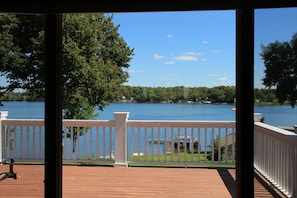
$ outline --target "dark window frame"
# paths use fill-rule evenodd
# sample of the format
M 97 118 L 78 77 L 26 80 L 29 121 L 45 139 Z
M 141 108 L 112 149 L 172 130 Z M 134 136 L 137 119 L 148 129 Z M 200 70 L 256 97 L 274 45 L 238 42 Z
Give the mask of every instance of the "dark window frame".
M 294 0 L 264 0 L 260 1 L 232 0 L 215 0 L 198 2 L 194 0 L 182 1 L 184 0 L 151 0 L 146 3 L 140 0 L 126 0 L 125 4 L 117 0 L 74 0 L 76 1 L 62 0 L 58 1 L 52 0 L 26 0 L 22 1 L 16 0 L 2 0 L 0 4 L 0 12 L 27 13 L 37 13 L 46 14 L 46 61 L 47 65 L 46 86 L 45 111 L 46 148 L 45 167 L 45 197 L 62 197 L 62 158 L 60 133 L 62 120 L 61 111 L 61 91 L 62 87 L 61 80 L 61 21 L 62 13 L 113 12 L 143 12 L 166 11 L 188 11 L 211 10 L 236 10 L 236 96 L 237 100 L 236 107 L 236 128 L 237 132 L 236 143 L 236 197 L 254 197 L 253 174 L 254 176 L 253 157 L 253 90 L 254 86 L 253 81 L 254 69 L 253 71 L 254 51 L 254 9 L 263 8 L 274 8 L 297 7 L 297 2 Z M 53 134 L 49 135 L 49 131 L 57 131 Z M 249 144 L 243 144 L 243 140 L 251 143 Z

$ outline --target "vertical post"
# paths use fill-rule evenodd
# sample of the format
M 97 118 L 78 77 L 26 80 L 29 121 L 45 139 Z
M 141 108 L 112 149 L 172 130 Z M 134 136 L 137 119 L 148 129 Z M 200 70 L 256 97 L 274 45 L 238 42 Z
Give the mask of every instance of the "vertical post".
M 254 168 L 253 164 L 254 138 L 254 122 L 253 118 L 254 100 L 254 9 L 242 9 L 236 11 L 236 197 L 254 197 Z
M 45 19 L 45 64 L 45 128 L 45 193 L 45 198 L 62 198 L 62 132 L 61 134 L 62 126 L 62 62 L 62 14 L 46 14 Z
M 2 143 L 4 136 L 4 132 L 6 132 L 1 129 L 3 129 L 2 126 L 2 120 L 5 120 L 8 115 L 8 111 L 0 111 L 0 162 L 4 161 L 3 160 L 3 154 L 5 149 L 4 148 L 3 141 Z
M 293 174 L 294 172 L 293 179 L 293 190 L 292 197 L 297 197 L 297 169 L 296 171 L 297 163 L 297 145 L 293 146 L 296 148 L 291 152 L 295 153 L 293 155 Z
M 128 167 L 127 158 L 127 122 L 129 114 L 128 112 L 116 112 L 114 113 L 115 121 L 115 162 L 114 167 Z

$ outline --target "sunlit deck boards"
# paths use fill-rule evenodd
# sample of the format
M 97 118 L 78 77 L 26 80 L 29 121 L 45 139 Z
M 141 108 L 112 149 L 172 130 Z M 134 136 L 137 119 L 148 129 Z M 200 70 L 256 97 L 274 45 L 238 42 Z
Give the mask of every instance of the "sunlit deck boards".
M 63 197 L 67 197 L 71 198 L 76 197 L 136 197 L 201 197 L 203 198 L 212 197 L 228 198 L 234 196 L 234 180 L 235 170 L 223 171 L 223 173 L 216 169 L 192 168 L 151 168 L 139 167 L 119 168 L 90 166 L 63 166 Z M 15 165 L 14 169 L 18 176 L 17 180 L 9 179 L 0 182 L 0 191 L 1 197 L 9 198 L 28 197 L 32 198 L 37 197 L 39 198 L 44 196 L 44 166 L 38 165 Z M 255 192 L 256 197 L 274 197 L 262 186 L 260 186 L 261 193 Z M 0 166 L 0 170 L 8 170 L 8 166 Z

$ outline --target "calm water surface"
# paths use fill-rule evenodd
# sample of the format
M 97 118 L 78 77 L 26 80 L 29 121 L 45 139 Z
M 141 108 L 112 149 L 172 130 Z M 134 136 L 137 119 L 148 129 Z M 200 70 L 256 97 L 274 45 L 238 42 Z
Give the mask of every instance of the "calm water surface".
M 97 119 L 106 120 L 110 120 L 114 119 L 113 114 L 115 112 L 130 112 L 129 116 L 129 120 L 207 120 L 224 120 L 231 121 L 235 120 L 235 113 L 231 110 L 234 106 L 230 104 L 226 105 L 227 104 L 120 104 L 114 103 L 106 107 L 103 112 L 99 112 Z M 297 107 L 293 109 L 289 106 L 282 106 L 255 106 L 254 112 L 263 114 L 265 123 L 277 126 L 290 126 L 297 125 Z M 0 111 L 8 111 L 8 118 L 44 118 L 44 102 L 3 102 L 4 106 L 0 107 Z
M 129 112 L 129 120 L 196 120 L 211 121 L 215 120 L 222 121 L 235 121 L 235 112 L 232 111 L 233 105 L 200 104 L 111 104 L 105 108 L 103 112 L 99 112 L 97 119 L 104 120 L 114 120 L 113 112 Z M 264 117 L 264 122 L 276 126 L 290 126 L 297 125 L 297 108 L 292 109 L 290 106 L 255 106 L 254 112 L 262 113 Z M 0 107 L 0 111 L 8 111 L 8 118 L 20 118 L 24 119 L 28 118 L 33 119 L 40 119 L 44 118 L 44 102 L 3 102 L 4 106 Z M 207 145 L 210 145 L 211 137 L 209 137 L 206 143 L 201 142 L 201 148 L 208 149 Z M 151 144 L 147 143 L 147 150 L 151 150 L 152 146 L 156 152 L 158 149 L 157 144 Z M 71 154 L 69 149 L 66 153 L 66 158 L 70 159 Z M 138 150 L 136 142 L 134 143 L 134 151 Z M 101 150 L 98 155 L 108 155 Z M 86 137 L 88 142 L 91 134 L 87 133 Z M 144 152 L 143 144 L 141 144 L 140 152 Z M 83 144 L 81 144 L 79 150 L 83 152 Z M 128 142 L 128 148 L 130 151 L 131 144 Z M 202 132 L 200 139 L 204 139 L 204 136 Z M 83 137 L 80 137 L 80 142 L 84 141 Z M 109 145 L 107 145 L 106 150 L 110 150 Z M 148 136 L 146 141 L 150 141 Z M 92 145 L 97 145 L 94 141 Z M 89 147 L 87 147 L 87 152 L 89 152 Z M 135 135 L 134 140 L 138 139 Z M 115 145 L 111 145 L 113 149 Z M 81 156 L 77 156 L 78 159 Z

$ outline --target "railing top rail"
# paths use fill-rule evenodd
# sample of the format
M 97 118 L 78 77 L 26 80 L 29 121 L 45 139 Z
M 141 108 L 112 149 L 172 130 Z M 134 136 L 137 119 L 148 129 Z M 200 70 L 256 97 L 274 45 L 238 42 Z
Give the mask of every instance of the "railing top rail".
M 75 126 L 76 123 L 79 123 L 79 126 L 83 127 L 86 126 L 94 126 L 94 127 L 98 126 L 103 127 L 105 126 L 110 127 L 115 126 L 115 121 L 113 120 L 76 120 L 68 119 L 64 119 L 63 122 L 64 127 L 66 124 L 66 126 L 68 125 Z
M 44 119 L 4 119 L 6 120 L 2 120 L 2 124 L 5 125 L 10 125 L 27 126 L 43 126 L 44 124 Z
M 27 122 L 34 121 L 44 121 L 44 119 L 36 118 L 37 119 L 33 118 L 28 118 L 30 119 L 24 118 L 8 118 L 4 120 L 1 121 L 5 122 L 10 121 L 15 121 L 13 122 L 17 121 L 15 122 L 22 121 L 29 121 Z
M 66 126 L 68 125 L 75 126 L 75 125 L 83 127 L 86 126 L 114 126 L 114 120 L 76 120 L 64 119 L 63 121 L 63 125 Z M 43 126 L 44 124 L 44 119 L 4 119 L 6 120 L 2 120 L 3 125 L 9 125 L 28 126 Z
M 235 128 L 235 121 L 203 121 L 185 120 L 128 120 L 127 123 L 128 127 L 174 127 L 181 128 L 179 127 L 199 128 Z
M 297 134 L 293 133 L 295 132 L 288 131 L 284 129 L 263 123 L 259 122 L 255 122 L 254 127 L 255 125 L 255 131 L 259 131 L 273 137 L 283 140 L 287 142 L 289 142 L 297 146 Z
M 235 121 L 214 121 L 180 120 L 128 120 L 127 123 L 129 127 L 136 127 L 140 126 L 144 127 L 148 126 L 149 127 L 153 126 L 158 127 L 181 127 L 179 126 L 186 127 L 206 127 L 206 128 L 210 127 L 214 128 L 215 127 L 235 127 Z M 79 123 L 79 126 L 91 126 L 89 125 L 96 126 L 113 126 L 115 122 L 114 120 L 81 120 L 63 119 L 63 125 L 72 125 L 75 123 Z M 5 125 L 12 125 L 10 124 L 19 125 L 21 124 L 26 125 L 43 125 L 44 123 L 44 119 L 6 119 L 1 122 Z

